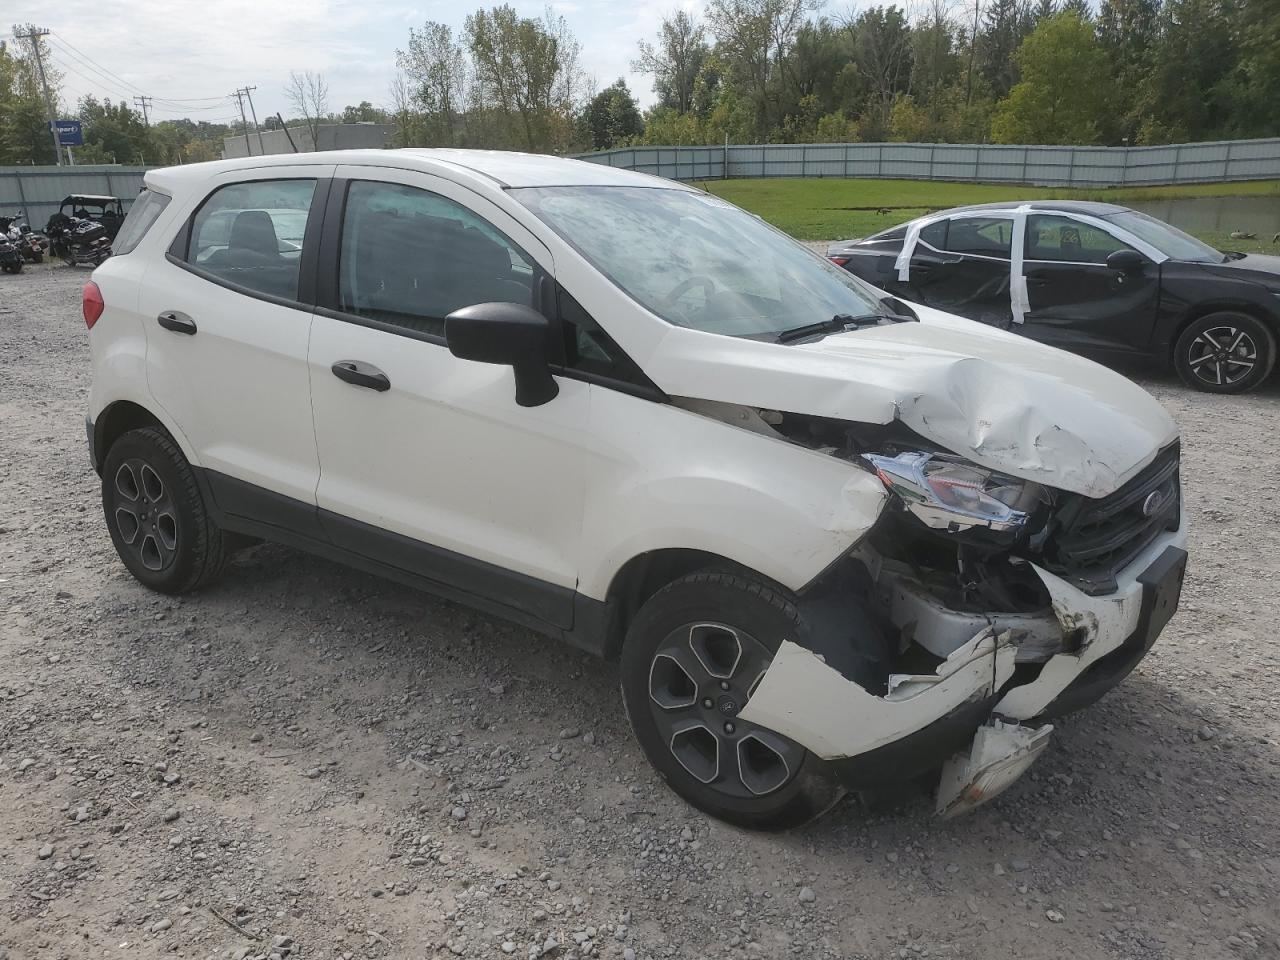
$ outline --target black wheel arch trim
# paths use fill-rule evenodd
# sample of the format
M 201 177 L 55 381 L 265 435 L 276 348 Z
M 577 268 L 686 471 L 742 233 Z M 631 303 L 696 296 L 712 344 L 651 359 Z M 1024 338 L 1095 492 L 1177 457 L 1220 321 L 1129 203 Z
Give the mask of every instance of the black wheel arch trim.
M 1188 327 L 1199 320 L 1217 313 L 1238 313 L 1252 318 L 1265 326 L 1272 336 L 1274 345 L 1280 350 L 1280 313 L 1270 311 L 1255 301 L 1224 299 L 1219 298 L 1190 304 L 1173 326 L 1166 347 L 1169 362 L 1173 362 L 1178 342 Z M 1280 297 L 1276 297 L 1277 305 L 1280 306 Z

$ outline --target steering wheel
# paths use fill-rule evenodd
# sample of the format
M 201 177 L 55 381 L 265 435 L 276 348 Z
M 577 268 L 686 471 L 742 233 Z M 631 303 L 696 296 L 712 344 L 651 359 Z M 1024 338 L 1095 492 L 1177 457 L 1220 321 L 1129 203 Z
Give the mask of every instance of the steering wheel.
M 704 276 L 693 276 L 679 283 L 661 299 L 660 305 L 664 310 L 672 308 L 681 297 L 695 287 L 700 287 L 704 289 L 706 298 L 709 299 L 716 292 L 717 286 L 711 278 Z

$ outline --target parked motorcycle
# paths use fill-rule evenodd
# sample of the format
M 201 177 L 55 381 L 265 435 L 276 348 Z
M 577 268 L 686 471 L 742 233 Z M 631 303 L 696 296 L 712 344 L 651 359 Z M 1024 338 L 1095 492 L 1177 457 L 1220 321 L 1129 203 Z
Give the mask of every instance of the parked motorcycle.
M 8 241 L 7 235 L 0 235 L 0 270 L 6 273 L 15 274 L 20 273 L 24 264 L 24 259 L 15 245 Z
M 42 234 L 33 231 L 26 221 L 17 217 L 0 216 L 0 235 L 17 247 L 24 260 L 34 263 L 41 263 L 49 246 L 48 239 Z
M 60 212 L 51 217 L 46 228 L 52 254 L 57 256 L 69 265 L 89 264 L 95 266 L 100 264 L 111 256 L 111 241 L 106 227 L 98 221 L 71 216 Z

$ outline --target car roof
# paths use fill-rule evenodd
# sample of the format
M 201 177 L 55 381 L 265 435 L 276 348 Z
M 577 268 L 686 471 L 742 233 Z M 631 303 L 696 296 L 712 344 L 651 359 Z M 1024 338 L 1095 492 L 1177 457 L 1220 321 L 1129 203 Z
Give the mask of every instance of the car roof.
M 115 203 L 120 199 L 114 196 L 81 194 L 72 194 L 64 198 L 61 202 L 62 204 L 81 202 L 96 204 L 103 203 Z
M 1071 200 L 1037 200 L 1025 201 L 1013 200 L 1009 201 L 963 206 L 940 211 L 936 215 L 944 215 L 957 212 L 980 211 L 1012 211 L 1023 205 L 1030 209 L 1079 213 L 1097 216 L 1104 216 L 1125 211 L 1130 208 L 1104 202 Z
M 575 159 L 511 151 L 407 148 L 390 150 L 377 149 L 343 150 L 247 157 L 151 170 L 146 177 L 149 183 L 177 188 L 230 171 L 317 164 L 349 164 L 415 170 L 483 184 L 490 188 L 508 188 L 554 186 L 613 186 L 658 187 L 683 190 L 694 189 L 670 180 Z

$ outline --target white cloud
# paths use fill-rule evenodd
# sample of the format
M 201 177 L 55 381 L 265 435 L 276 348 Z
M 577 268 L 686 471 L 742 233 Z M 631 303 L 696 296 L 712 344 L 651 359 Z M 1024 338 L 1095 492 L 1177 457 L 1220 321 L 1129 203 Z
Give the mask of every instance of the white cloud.
M 290 71 L 311 69 L 327 75 L 332 109 L 363 100 L 385 105 L 394 69 L 395 50 L 406 45 L 409 27 L 431 19 L 449 23 L 460 33 L 464 16 L 481 3 L 461 5 L 443 0 L 294 0 L 114 0 L 104 3 L 91 0 L 9 0 L 6 21 L 41 25 L 53 30 L 53 64 L 64 73 L 63 98 L 69 108 L 84 94 L 120 100 L 142 93 L 172 100 L 229 96 L 236 87 L 255 85 L 254 101 L 260 117 L 290 108 L 283 91 Z M 603 87 L 622 75 L 645 106 L 653 101 L 650 78 L 630 72 L 638 40 L 654 38 L 663 15 L 680 5 L 697 9 L 703 0 L 673 0 L 667 5 L 623 0 L 570 0 L 549 3 L 554 11 L 564 15 L 582 47 L 581 65 Z M 237 112 L 234 99 L 189 104 L 192 119 L 225 120 Z M 511 4 L 524 16 L 540 16 L 547 5 L 540 0 L 516 0 Z M 183 116 L 184 110 L 158 102 L 153 117 Z M 75 55 L 76 50 L 107 72 L 106 77 Z

